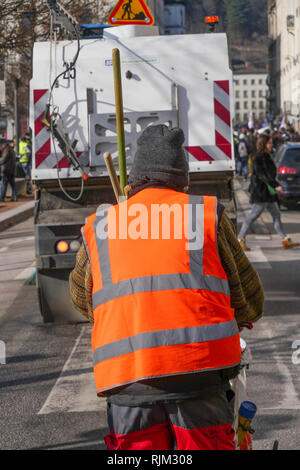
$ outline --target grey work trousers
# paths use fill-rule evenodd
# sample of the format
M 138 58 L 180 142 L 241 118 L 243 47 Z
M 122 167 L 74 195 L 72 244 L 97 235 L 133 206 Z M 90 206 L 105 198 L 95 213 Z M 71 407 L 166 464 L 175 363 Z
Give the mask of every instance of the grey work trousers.
M 252 208 L 250 215 L 246 219 L 243 224 L 239 234 L 240 239 L 245 237 L 251 225 L 262 213 L 266 208 L 272 216 L 275 230 L 282 239 L 286 238 L 287 236 L 284 230 L 281 220 L 281 216 L 279 206 L 277 202 L 271 203 L 255 203 Z

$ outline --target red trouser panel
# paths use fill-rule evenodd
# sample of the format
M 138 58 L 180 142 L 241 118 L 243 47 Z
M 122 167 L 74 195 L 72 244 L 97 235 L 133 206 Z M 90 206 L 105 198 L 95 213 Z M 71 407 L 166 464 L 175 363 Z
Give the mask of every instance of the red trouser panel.
M 136 407 L 119 406 L 112 404 L 108 406 L 108 420 L 111 433 L 105 439 L 108 450 L 172 450 L 176 448 L 180 450 L 235 450 L 234 438 L 235 434 L 232 428 L 233 414 L 224 392 L 205 400 L 201 399 L 186 400 L 180 403 L 160 403 Z
M 158 425 L 148 429 L 131 433 L 126 435 L 116 435 L 113 431 L 105 437 L 105 442 L 108 450 L 174 450 L 174 441 L 177 441 L 177 450 L 235 450 L 235 445 L 233 441 L 234 437 L 234 432 L 231 424 L 189 430 L 177 427 L 171 427 L 167 422 L 166 424 Z
M 188 430 L 174 426 L 174 432 L 177 443 L 178 450 L 235 450 L 235 445 L 233 440 L 235 435 L 231 424 L 226 424 L 224 425 L 214 426 L 203 428 Z
M 126 435 L 116 435 L 112 430 L 109 435 L 104 437 L 108 450 L 169 450 L 174 448 L 174 437 L 171 431 L 169 423 L 163 423 L 141 431 L 133 432 Z

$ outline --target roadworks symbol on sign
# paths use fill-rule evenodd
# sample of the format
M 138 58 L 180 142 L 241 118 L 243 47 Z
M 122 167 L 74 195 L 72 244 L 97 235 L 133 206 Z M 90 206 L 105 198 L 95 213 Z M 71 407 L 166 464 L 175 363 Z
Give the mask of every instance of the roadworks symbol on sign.
M 154 18 L 144 0 L 119 0 L 117 4 L 110 15 L 108 19 L 108 23 L 113 26 L 117 25 L 136 24 L 142 25 L 146 25 L 150 26 L 154 24 Z

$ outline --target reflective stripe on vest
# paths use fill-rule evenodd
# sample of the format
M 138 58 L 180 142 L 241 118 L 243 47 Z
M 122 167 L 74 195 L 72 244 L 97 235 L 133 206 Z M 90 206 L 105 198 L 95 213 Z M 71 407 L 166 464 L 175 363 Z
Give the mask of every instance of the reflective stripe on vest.
M 144 333 L 117 341 L 106 345 L 96 349 L 94 353 L 94 363 L 95 365 L 105 360 L 134 352 L 141 349 L 152 348 L 157 347 L 193 343 L 199 343 L 232 337 L 238 333 L 237 325 L 235 320 L 217 325 L 207 325 L 196 327 L 185 328 L 170 330 L 166 330 Z
M 229 285 L 218 255 L 217 245 L 213 246 L 206 241 L 208 232 L 213 235 L 210 240 L 217 244 L 217 203 L 216 198 L 182 195 L 188 203 L 189 272 L 162 274 L 133 277 L 116 282 L 109 251 L 109 239 L 96 232 L 99 226 L 107 228 L 109 206 L 100 206 L 95 216 L 90 217 L 82 232 L 92 268 L 93 280 L 93 307 L 95 320 L 92 338 L 94 353 L 94 361 L 95 375 L 98 393 L 123 385 L 152 377 L 191 373 L 204 370 L 216 370 L 234 366 L 240 362 L 240 352 L 238 328 L 230 303 L 230 292 Z M 168 303 L 163 307 L 166 311 L 162 315 L 157 311 L 158 318 L 162 318 L 158 328 L 154 326 L 143 328 L 143 311 L 139 311 L 144 301 L 142 296 L 151 295 L 150 300 L 155 305 L 161 305 L 165 295 L 168 300 L 172 294 L 177 302 L 184 307 L 178 322 L 171 326 L 172 308 L 168 309 Z M 196 295 L 199 300 L 193 317 L 193 307 L 185 300 Z M 207 242 L 212 253 L 212 261 L 204 253 Z M 129 318 L 133 319 L 132 334 L 128 334 Z M 120 323 L 125 322 L 113 340 L 114 331 Z M 127 319 L 125 315 L 134 304 L 137 313 L 130 311 Z M 217 266 L 215 270 L 206 269 L 209 264 Z M 166 314 L 168 328 L 162 328 Z M 188 326 L 184 326 L 186 316 L 189 316 Z M 133 201 L 134 197 L 128 200 L 129 206 Z M 198 307 L 204 312 L 197 313 Z M 114 321 L 114 314 L 119 319 Z M 196 238 L 191 238 L 196 232 Z M 212 272 L 216 275 L 206 274 Z

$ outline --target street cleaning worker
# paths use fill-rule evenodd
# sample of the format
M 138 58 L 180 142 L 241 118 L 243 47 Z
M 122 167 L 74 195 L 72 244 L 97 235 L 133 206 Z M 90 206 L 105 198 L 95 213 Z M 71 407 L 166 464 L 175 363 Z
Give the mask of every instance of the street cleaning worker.
M 20 155 L 19 162 L 21 163 L 23 170 L 25 174 L 26 182 L 26 190 L 27 194 L 31 194 L 32 192 L 31 181 L 31 153 L 30 136 L 29 134 L 25 134 L 21 139 L 19 143 L 19 157 Z
M 180 128 L 170 129 L 163 125 L 147 127 L 138 139 L 136 152 L 129 179 L 129 199 L 109 208 L 99 207 L 96 214 L 89 217 L 82 231 L 84 242 L 77 255 L 76 266 L 70 276 L 71 297 L 75 307 L 94 324 L 92 335 L 95 380 L 98 396 L 107 397 L 109 433 L 105 438 L 107 448 L 113 450 L 151 450 L 234 449 L 233 412 L 233 394 L 228 381 L 238 374 L 241 355 L 239 328 L 243 323 L 259 321 L 263 311 L 263 291 L 259 278 L 241 249 L 235 235 L 233 225 L 215 197 L 207 196 L 191 196 L 186 193 L 189 185 L 189 166 L 183 149 L 184 135 Z M 158 208 L 172 213 L 165 234 L 160 224 L 152 222 Z M 142 230 L 138 238 L 132 224 Z M 151 223 L 145 224 L 145 217 L 151 213 Z M 142 215 L 136 220 L 138 211 Z

